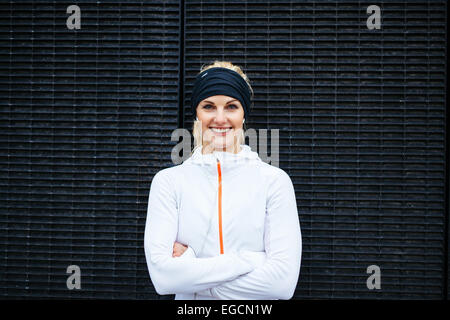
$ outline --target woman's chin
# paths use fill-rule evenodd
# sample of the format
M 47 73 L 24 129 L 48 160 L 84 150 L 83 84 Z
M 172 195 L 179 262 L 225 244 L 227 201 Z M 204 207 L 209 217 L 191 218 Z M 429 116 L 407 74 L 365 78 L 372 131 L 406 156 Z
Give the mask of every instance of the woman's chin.
M 207 149 L 209 149 L 212 151 L 224 151 L 233 152 L 235 148 L 235 146 L 233 143 L 233 141 L 220 141 L 216 139 L 213 139 L 215 140 L 211 143 L 207 145 Z
M 218 138 L 216 137 L 213 142 L 214 149 L 232 149 L 234 145 L 233 143 L 233 139 L 225 138 Z

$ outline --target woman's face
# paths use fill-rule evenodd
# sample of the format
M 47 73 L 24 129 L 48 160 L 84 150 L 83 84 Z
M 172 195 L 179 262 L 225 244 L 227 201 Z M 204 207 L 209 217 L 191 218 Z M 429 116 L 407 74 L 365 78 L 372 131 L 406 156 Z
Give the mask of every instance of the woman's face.
M 205 150 L 209 150 L 206 152 L 212 152 L 213 150 L 220 151 L 234 152 L 240 146 L 237 146 L 239 136 L 242 130 L 244 115 L 244 110 L 239 100 L 225 95 L 217 95 L 206 98 L 199 103 L 197 107 L 197 119 L 202 122 L 203 145 Z

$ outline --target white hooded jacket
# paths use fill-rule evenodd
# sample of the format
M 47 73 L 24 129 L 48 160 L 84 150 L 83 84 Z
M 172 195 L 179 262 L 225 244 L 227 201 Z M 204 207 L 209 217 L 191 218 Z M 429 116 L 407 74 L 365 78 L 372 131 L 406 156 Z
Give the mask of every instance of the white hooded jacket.
M 290 177 L 281 169 L 263 162 L 248 145 L 241 145 L 242 150 L 238 153 L 216 151 L 203 155 L 201 146 L 182 164 L 161 170 L 153 178 L 150 190 L 144 240 L 145 253 L 150 277 L 158 294 L 176 294 L 175 299 L 289 299 L 293 296 L 299 276 L 302 245 L 295 193 Z M 172 257 L 174 241 L 187 245 L 188 249 L 179 257 Z

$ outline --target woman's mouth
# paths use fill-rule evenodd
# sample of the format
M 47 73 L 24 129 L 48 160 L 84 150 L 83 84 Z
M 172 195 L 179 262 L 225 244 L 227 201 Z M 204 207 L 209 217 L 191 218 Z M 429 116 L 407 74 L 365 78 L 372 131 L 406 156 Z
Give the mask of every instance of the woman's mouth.
M 229 132 L 233 129 L 230 127 L 224 128 L 220 128 L 210 127 L 211 130 L 215 135 L 224 136 Z

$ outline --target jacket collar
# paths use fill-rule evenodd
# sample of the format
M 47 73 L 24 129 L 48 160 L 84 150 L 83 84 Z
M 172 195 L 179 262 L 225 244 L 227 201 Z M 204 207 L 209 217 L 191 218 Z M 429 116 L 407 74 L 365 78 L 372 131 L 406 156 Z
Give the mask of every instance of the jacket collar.
M 183 162 L 204 167 L 212 174 L 217 175 L 217 158 L 220 162 L 221 170 L 224 176 L 228 175 L 236 171 L 236 169 L 245 164 L 249 165 L 253 165 L 257 163 L 262 161 L 259 157 L 257 153 L 251 150 L 250 146 L 244 144 L 240 144 L 241 148 L 240 152 L 236 153 L 227 152 L 223 151 L 214 151 L 211 153 L 206 154 L 202 154 L 202 146 L 197 147 L 192 154 L 193 155 Z

